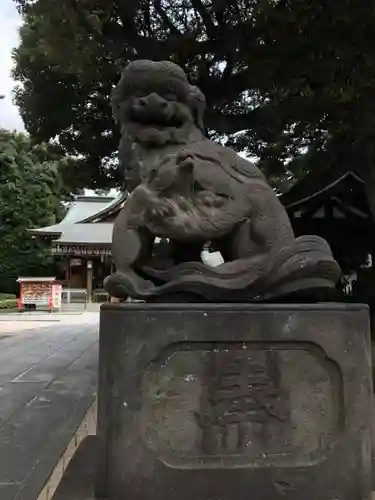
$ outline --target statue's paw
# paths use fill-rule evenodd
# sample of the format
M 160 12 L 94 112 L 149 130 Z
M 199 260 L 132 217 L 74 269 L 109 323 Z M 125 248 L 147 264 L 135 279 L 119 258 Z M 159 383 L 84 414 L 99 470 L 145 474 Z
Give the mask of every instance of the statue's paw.
M 155 288 L 154 282 L 145 279 L 140 276 L 132 269 L 129 269 L 124 272 L 116 272 L 106 278 L 104 282 L 104 287 L 108 294 L 111 296 L 122 299 L 129 297 L 137 299 L 142 299 L 144 295 Z

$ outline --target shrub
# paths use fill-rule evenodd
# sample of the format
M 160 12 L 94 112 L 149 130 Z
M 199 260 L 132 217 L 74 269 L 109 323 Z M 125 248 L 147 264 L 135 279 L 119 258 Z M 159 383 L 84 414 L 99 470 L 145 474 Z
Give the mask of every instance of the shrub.
M 0 310 L 9 309 L 13 309 L 17 308 L 18 304 L 17 299 L 14 298 L 10 299 L 0 300 Z
M 11 277 L 7 277 L 1 276 L 0 279 L 0 294 L 10 294 L 14 295 L 19 296 L 20 286 L 20 285 L 17 281 L 17 276 Z
M 15 298 L 17 298 L 15 294 L 5 293 L 0 293 L 0 302 L 7 300 L 17 299 Z

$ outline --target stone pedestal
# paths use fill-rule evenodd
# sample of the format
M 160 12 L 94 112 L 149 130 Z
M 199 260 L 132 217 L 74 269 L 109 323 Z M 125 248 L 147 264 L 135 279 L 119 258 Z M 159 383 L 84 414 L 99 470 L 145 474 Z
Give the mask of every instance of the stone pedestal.
M 99 409 L 98 432 L 101 462 L 97 479 L 97 496 L 114 500 L 136 500 L 190 500 L 195 497 L 204 500 L 247 500 L 252 497 L 261 500 L 363 500 L 370 495 L 371 479 L 370 399 L 372 392 L 368 312 L 366 307 L 340 304 L 300 305 L 125 304 L 103 306 L 101 315 Z
M 97 497 L 112 500 L 250 500 L 363 500 L 369 498 L 371 487 L 371 435 L 370 400 L 372 392 L 368 311 L 364 306 L 333 304 L 308 305 L 109 304 L 102 307 L 100 330 L 100 365 L 98 435 L 99 465 L 95 480 Z M 92 489 L 87 487 L 85 499 L 91 499 Z M 67 498 L 80 499 L 71 493 Z

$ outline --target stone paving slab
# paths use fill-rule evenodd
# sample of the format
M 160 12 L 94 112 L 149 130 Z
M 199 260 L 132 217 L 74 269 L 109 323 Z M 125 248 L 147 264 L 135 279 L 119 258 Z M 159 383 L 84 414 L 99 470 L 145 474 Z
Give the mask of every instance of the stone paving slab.
M 50 314 L 30 313 L 0 314 L 0 335 L 17 334 L 23 334 L 28 331 L 46 327 L 50 327 L 56 323 L 74 325 L 96 325 L 99 321 L 99 312 L 97 311 L 92 312 L 88 311 L 83 312 L 73 313 L 54 313 Z
M 18 313 L 6 313 L 0 314 L 0 323 L 19 322 L 51 322 L 70 322 L 81 321 L 90 322 L 94 317 L 96 322 L 99 317 L 99 310 L 95 311 L 86 311 L 64 312 L 42 313 L 44 312 Z
M 18 326 L 15 322 L 8 322 L 2 321 L 4 322 L 0 322 L 0 335 L 2 336 L 12 334 L 16 334 L 18 335 L 33 329 L 37 328 L 41 328 L 51 326 L 51 323 L 34 322 L 32 323 L 28 321 L 23 322 L 19 322 Z M 1 341 L 1 336 L 0 339 Z
M 96 414 L 97 410 L 95 401 L 88 411 L 80 426 L 59 461 L 37 500 L 48 500 L 55 499 L 54 495 L 62 480 L 67 470 L 71 467 L 72 459 L 76 462 L 76 456 L 83 441 L 89 436 L 95 436 L 96 432 Z M 95 454 L 95 449 L 91 452 Z M 95 455 L 93 457 L 95 460 Z
M 36 500 L 45 483 L 84 417 L 95 396 L 97 383 L 98 323 L 92 318 L 81 318 L 81 322 L 76 324 L 58 323 L 47 326 L 0 337 L 0 500 Z
M 96 441 L 96 436 L 88 436 L 80 445 L 75 455 L 71 461 L 62 479 L 57 488 L 52 500 L 95 500 L 94 485 L 96 470 L 96 457 L 99 448 Z M 46 500 L 50 500 L 48 497 Z

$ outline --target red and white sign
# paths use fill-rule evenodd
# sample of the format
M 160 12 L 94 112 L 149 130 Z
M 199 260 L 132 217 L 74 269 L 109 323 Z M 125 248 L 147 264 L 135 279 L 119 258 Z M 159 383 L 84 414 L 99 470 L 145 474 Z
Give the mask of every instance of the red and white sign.
M 55 279 L 55 277 L 21 277 L 17 280 L 20 284 L 20 293 L 19 308 L 23 307 L 25 305 L 32 304 L 38 307 L 44 307 L 50 310 L 55 309 L 61 309 L 61 286 Z
M 60 283 L 56 282 L 52 285 L 52 305 L 53 309 L 61 309 L 62 297 L 62 286 Z

